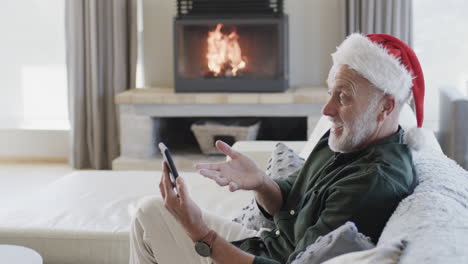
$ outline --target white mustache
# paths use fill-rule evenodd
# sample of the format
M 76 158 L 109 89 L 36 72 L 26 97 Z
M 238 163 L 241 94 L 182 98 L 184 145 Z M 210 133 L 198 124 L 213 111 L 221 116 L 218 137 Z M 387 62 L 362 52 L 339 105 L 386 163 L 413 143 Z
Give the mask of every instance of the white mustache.
M 344 122 L 340 120 L 336 119 L 332 117 L 328 117 L 329 121 L 336 126 L 340 126 L 344 125 Z

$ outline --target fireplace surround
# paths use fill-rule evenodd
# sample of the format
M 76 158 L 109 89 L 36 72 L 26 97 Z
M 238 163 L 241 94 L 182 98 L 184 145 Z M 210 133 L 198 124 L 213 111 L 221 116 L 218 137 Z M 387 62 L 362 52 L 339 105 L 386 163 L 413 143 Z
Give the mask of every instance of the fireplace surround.
M 113 169 L 161 169 L 161 157 L 155 146 L 155 142 L 165 141 L 172 150 L 172 154 L 177 167 L 186 170 L 192 170 L 195 162 L 222 162 L 224 157 L 209 157 L 200 153 L 190 128 L 194 121 L 201 119 L 252 118 L 261 119 L 262 125 L 259 130 L 258 138 L 266 140 L 301 140 L 311 133 L 317 121 L 321 116 L 320 112 L 323 105 L 328 99 L 326 87 L 292 87 L 283 93 L 175 93 L 173 88 L 159 87 L 160 88 L 133 89 L 120 93 L 116 97 L 116 102 L 119 106 L 120 140 L 121 152 L 120 157 L 113 161 Z
M 289 87 L 288 46 L 288 17 L 283 12 L 283 4 L 281 0 L 178 0 L 177 15 L 174 19 L 174 79 L 176 92 L 283 92 Z

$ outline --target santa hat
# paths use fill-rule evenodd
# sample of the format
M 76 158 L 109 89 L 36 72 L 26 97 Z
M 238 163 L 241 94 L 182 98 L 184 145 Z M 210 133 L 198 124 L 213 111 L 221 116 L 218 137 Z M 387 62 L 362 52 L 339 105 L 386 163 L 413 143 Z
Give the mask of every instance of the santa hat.
M 332 54 L 333 62 L 333 66 L 346 65 L 354 70 L 369 81 L 376 87 L 386 93 L 394 96 L 397 101 L 404 103 L 408 98 L 412 90 L 414 100 L 417 123 L 417 128 L 412 128 L 405 133 L 405 142 L 413 148 L 418 149 L 424 144 L 422 127 L 424 115 L 424 93 L 425 89 L 423 73 L 416 54 L 407 44 L 395 37 L 387 34 L 374 34 L 362 35 L 358 33 L 354 33 L 347 37 L 345 41 L 338 47 L 336 52 Z

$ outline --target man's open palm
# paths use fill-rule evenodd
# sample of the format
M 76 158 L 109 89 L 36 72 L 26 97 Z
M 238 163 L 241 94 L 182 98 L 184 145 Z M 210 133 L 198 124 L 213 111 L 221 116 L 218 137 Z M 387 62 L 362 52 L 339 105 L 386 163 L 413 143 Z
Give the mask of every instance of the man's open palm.
M 265 175 L 251 159 L 244 155 L 232 149 L 230 146 L 223 142 L 218 140 L 216 143 L 216 148 L 231 158 L 230 160 L 222 163 L 210 164 L 209 163 L 203 164 L 197 164 L 196 167 L 199 171 L 200 174 L 215 181 L 218 185 L 223 186 L 229 185 L 230 191 L 235 191 L 240 189 L 247 190 L 254 190 L 260 187 L 263 183 Z

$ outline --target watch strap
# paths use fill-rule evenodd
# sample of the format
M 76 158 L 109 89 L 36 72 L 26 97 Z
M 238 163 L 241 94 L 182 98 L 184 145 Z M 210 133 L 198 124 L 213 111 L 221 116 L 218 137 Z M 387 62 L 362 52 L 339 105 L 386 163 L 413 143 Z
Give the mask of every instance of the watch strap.
M 217 235 L 215 231 L 211 230 L 210 230 L 206 236 L 202 239 L 201 238 L 200 242 L 204 242 L 210 246 L 211 249 L 213 245 L 213 244 L 217 237 Z
M 212 230 L 210 230 L 207 235 L 206 235 L 200 240 L 195 243 L 195 249 L 196 251 L 200 256 L 207 257 L 211 256 L 212 252 L 212 248 L 217 236 L 216 232 Z

